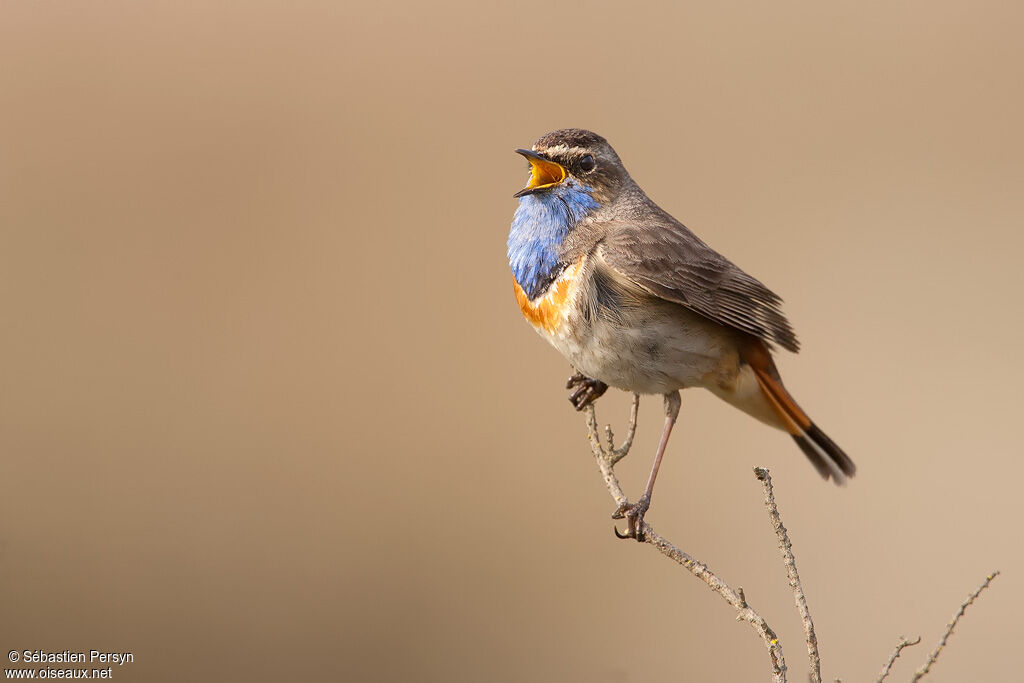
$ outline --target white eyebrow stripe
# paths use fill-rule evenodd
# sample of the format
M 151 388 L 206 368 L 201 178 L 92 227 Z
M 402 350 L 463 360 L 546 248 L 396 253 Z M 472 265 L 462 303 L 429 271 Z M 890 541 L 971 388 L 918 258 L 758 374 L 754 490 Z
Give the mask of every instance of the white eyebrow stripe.
M 559 156 L 580 155 L 587 152 L 586 148 L 578 147 L 570 147 L 564 143 L 562 143 L 542 149 L 538 149 L 537 145 L 534 145 L 532 149 L 537 152 L 542 152 L 549 156 Z

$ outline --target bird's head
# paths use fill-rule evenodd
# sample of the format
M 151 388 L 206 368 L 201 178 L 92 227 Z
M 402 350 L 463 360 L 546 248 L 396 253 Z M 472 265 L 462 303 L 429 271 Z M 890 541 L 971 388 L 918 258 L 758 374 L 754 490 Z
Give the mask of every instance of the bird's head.
M 513 196 L 520 197 L 533 194 L 586 190 L 597 202 L 602 204 L 616 197 L 630 178 L 617 154 L 604 138 L 592 132 L 581 129 L 563 129 L 544 134 L 530 150 L 522 149 L 515 150 L 529 161 L 531 173 L 528 185 Z

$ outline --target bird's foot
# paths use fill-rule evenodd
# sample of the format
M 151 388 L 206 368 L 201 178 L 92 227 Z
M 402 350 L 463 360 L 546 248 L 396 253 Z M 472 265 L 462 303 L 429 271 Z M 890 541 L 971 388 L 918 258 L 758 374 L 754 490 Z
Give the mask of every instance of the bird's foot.
M 566 389 L 575 389 L 568 398 L 577 411 L 581 411 L 605 393 L 608 389 L 608 385 L 598 380 L 587 377 L 581 373 L 577 372 L 569 378 L 566 384 Z
M 616 526 L 614 529 L 615 535 L 621 539 L 626 539 L 631 538 L 643 543 L 647 539 L 643 532 L 644 516 L 650 506 L 650 496 L 644 495 L 634 504 L 626 504 L 620 505 L 612 515 L 613 519 L 627 519 L 627 529 L 625 534 L 620 532 Z

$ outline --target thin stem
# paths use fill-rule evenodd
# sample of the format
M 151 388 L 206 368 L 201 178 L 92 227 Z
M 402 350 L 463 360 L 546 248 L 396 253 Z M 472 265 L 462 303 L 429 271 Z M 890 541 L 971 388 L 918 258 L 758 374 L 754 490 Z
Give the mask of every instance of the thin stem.
M 947 628 L 940 641 L 923 666 L 916 671 L 912 679 L 912 683 L 917 681 L 927 674 L 946 645 L 947 641 L 960 619 L 964 614 L 967 609 L 1000 573 L 999 571 L 994 571 L 986 577 L 982 584 L 976 589 L 960 607 L 951 621 L 947 624 Z
M 783 524 L 775 502 L 771 477 L 767 469 L 756 467 L 754 471 L 755 475 L 762 483 L 765 495 L 765 503 L 771 523 L 779 540 L 779 546 L 787 571 L 790 586 L 793 591 L 795 602 L 803 624 L 810 666 L 809 679 L 812 683 L 821 683 L 820 660 L 816 635 L 803 588 L 797 569 L 791 543 L 786 529 Z
M 606 427 L 609 441 L 609 447 L 611 452 L 609 456 L 610 463 L 613 467 L 620 460 L 627 455 L 632 446 L 636 430 L 639 404 L 640 400 L 639 394 L 634 393 L 631 408 L 626 437 L 621 446 L 617 450 L 614 446 L 613 439 L 610 426 Z
M 904 648 L 916 645 L 921 642 L 921 636 L 917 637 L 914 641 L 907 641 L 902 635 L 900 639 L 885 666 L 876 680 L 876 683 L 882 683 L 890 672 L 892 667 Z

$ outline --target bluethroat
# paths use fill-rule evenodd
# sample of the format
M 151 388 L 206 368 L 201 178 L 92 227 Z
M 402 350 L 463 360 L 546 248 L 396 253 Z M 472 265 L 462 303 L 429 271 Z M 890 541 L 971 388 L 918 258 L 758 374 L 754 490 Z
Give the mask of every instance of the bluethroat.
M 823 478 L 841 485 L 856 472 L 854 463 L 808 416 L 786 389 L 771 355 L 774 345 L 795 353 L 799 347 L 795 333 L 781 310 L 781 298 L 707 245 L 691 231 L 653 202 L 629 175 L 615 151 L 603 137 L 583 129 L 563 129 L 543 135 L 530 149 L 516 149 L 531 165 L 528 185 L 514 195 L 519 198 L 508 240 L 508 258 L 513 273 L 515 298 L 526 320 L 565 357 L 576 371 L 567 384 L 572 404 L 580 411 L 603 394 L 609 386 L 630 392 L 663 395 L 666 418 L 647 486 L 638 501 L 615 512 L 628 521 L 626 536 L 643 541 L 643 521 L 668 439 L 679 412 L 681 388 L 702 387 L 760 421 L 788 433 Z

